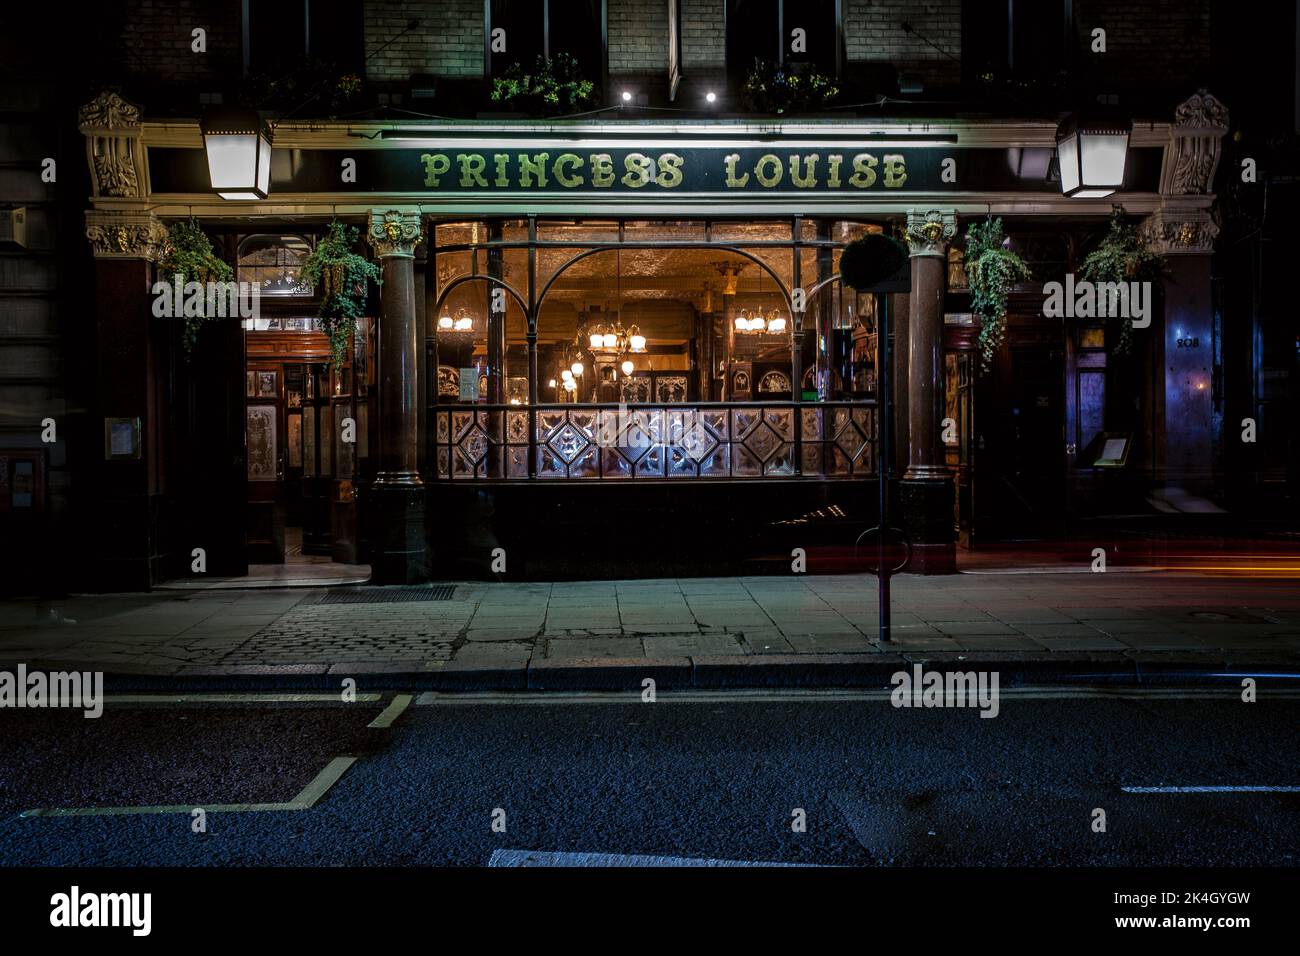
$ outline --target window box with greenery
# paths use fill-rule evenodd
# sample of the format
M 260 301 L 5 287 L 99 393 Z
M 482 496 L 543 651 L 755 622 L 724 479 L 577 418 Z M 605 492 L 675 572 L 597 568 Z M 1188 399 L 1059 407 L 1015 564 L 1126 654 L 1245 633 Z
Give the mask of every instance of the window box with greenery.
M 158 266 L 160 281 L 180 284 L 182 291 L 188 283 L 195 282 L 205 286 L 210 282 L 227 282 L 233 280 L 233 271 L 230 265 L 216 255 L 209 239 L 195 218 L 174 223 L 169 227 L 163 253 Z M 211 316 L 186 313 L 184 320 L 183 347 L 187 356 L 193 352 L 202 323 Z
M 829 106 L 839 95 L 840 89 L 833 78 L 819 71 L 810 63 L 775 64 L 757 59 L 748 75 L 742 90 L 743 101 L 747 108 L 758 112 L 775 114 L 816 112 Z
M 330 338 L 335 368 L 342 367 L 358 318 L 363 317 L 368 295 L 368 282 L 380 280 L 379 268 L 364 257 L 352 251 L 359 238 L 359 229 L 334 221 L 302 264 L 300 275 L 321 297 L 319 326 Z
M 490 98 L 493 103 L 502 105 L 511 110 L 534 115 L 552 115 L 579 112 L 589 108 L 595 103 L 595 84 L 584 78 L 577 60 L 569 54 L 558 53 L 552 57 L 539 56 L 531 68 L 515 63 L 501 76 L 494 78 Z

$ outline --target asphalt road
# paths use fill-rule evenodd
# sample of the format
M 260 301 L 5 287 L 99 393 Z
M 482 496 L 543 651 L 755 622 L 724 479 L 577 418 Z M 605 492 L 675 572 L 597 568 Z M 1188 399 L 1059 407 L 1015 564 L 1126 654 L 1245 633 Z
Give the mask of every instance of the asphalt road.
M 93 722 L 71 714 L 36 721 L 0 711 L 0 753 L 11 779 L 0 814 L 0 863 L 86 865 L 264 864 L 365 865 L 486 865 L 496 849 L 843 865 L 1296 865 L 1300 860 L 1300 793 L 1125 793 L 1125 786 L 1300 786 L 1300 697 L 1262 697 L 1247 705 L 1228 692 L 1218 699 L 1031 699 L 1004 692 L 998 717 L 982 720 L 974 710 L 897 710 L 882 700 L 797 700 L 753 694 L 691 702 L 568 702 L 411 705 L 387 730 L 364 727 L 387 704 L 152 707 Z M 337 752 L 360 759 L 307 811 L 211 812 L 206 833 L 192 832 L 188 813 L 23 818 L 14 810 L 68 805 L 113 806 L 124 798 L 149 804 L 293 799 L 314 766 Z M 806 815 L 806 833 L 791 829 L 796 809 Z M 1096 809 L 1106 811 L 1105 833 L 1092 829 Z M 497 808 L 504 812 L 504 833 L 492 829 Z

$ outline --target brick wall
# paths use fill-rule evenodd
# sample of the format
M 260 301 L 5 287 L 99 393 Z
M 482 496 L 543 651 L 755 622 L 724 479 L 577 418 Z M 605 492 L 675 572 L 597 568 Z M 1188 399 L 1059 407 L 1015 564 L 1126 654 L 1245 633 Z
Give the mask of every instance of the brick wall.
M 923 77 L 927 84 L 956 84 L 960 78 L 960 64 L 913 34 L 904 31 L 900 25 L 905 20 L 922 36 L 959 59 L 961 52 L 961 0 L 923 0 L 919 2 L 902 2 L 898 0 L 844 0 L 844 33 L 848 64 L 887 63 Z
M 366 67 L 367 78 L 376 81 L 403 81 L 416 72 L 448 77 L 482 77 L 484 69 L 484 6 L 481 0 L 365 0 L 364 8 Z M 384 47 L 389 40 L 402 31 L 411 19 L 419 19 L 420 27 Z
M 667 19 L 667 3 L 663 0 L 609 0 L 607 25 L 609 71 L 611 76 L 645 74 L 666 72 L 668 32 Z
M 1209 63 L 1211 56 L 1211 0 L 1075 0 L 1075 22 L 1078 39 L 1078 62 L 1081 67 L 1091 66 L 1098 81 L 1113 79 L 1117 86 L 1131 86 L 1145 82 L 1163 83 L 1194 75 L 1198 68 Z M 1105 29 L 1107 50 L 1104 55 L 1091 52 L 1092 30 L 1097 27 Z
M 139 0 L 121 5 L 123 18 L 121 37 L 123 64 L 129 74 L 162 78 L 181 83 L 216 84 L 223 78 L 240 75 L 242 68 L 241 6 L 239 0 Z M 202 27 L 206 32 L 206 53 L 192 52 L 192 30 Z
M 683 64 L 685 69 L 697 68 L 724 69 L 726 48 L 725 29 L 725 0 L 678 0 L 682 5 L 681 23 Z

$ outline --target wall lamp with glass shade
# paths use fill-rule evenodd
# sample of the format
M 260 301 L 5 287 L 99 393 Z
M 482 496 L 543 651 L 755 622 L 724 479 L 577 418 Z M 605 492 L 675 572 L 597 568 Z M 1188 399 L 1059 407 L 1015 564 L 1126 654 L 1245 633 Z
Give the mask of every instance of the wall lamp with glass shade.
M 1073 113 L 1059 125 L 1056 137 L 1062 191 L 1065 196 L 1073 198 L 1099 198 L 1111 195 L 1123 186 L 1128 145 L 1132 127 L 1131 120 L 1104 119 Z
M 224 200 L 263 200 L 269 195 L 272 133 L 268 125 L 253 110 L 223 109 L 208 112 L 200 122 L 212 189 Z

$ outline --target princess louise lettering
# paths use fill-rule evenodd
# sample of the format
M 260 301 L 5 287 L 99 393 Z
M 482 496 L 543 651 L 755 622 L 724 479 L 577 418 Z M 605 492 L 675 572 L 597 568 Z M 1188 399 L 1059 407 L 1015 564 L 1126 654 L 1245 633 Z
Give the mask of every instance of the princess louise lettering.
M 796 189 L 842 189 L 901 188 L 908 180 L 905 156 L 888 152 L 878 157 L 871 153 L 743 154 L 714 152 L 686 157 L 669 151 L 655 155 L 632 151 L 627 154 L 555 152 L 441 153 L 422 153 L 425 188 L 496 189 L 631 189 L 672 190 L 684 186 L 685 190 Z

